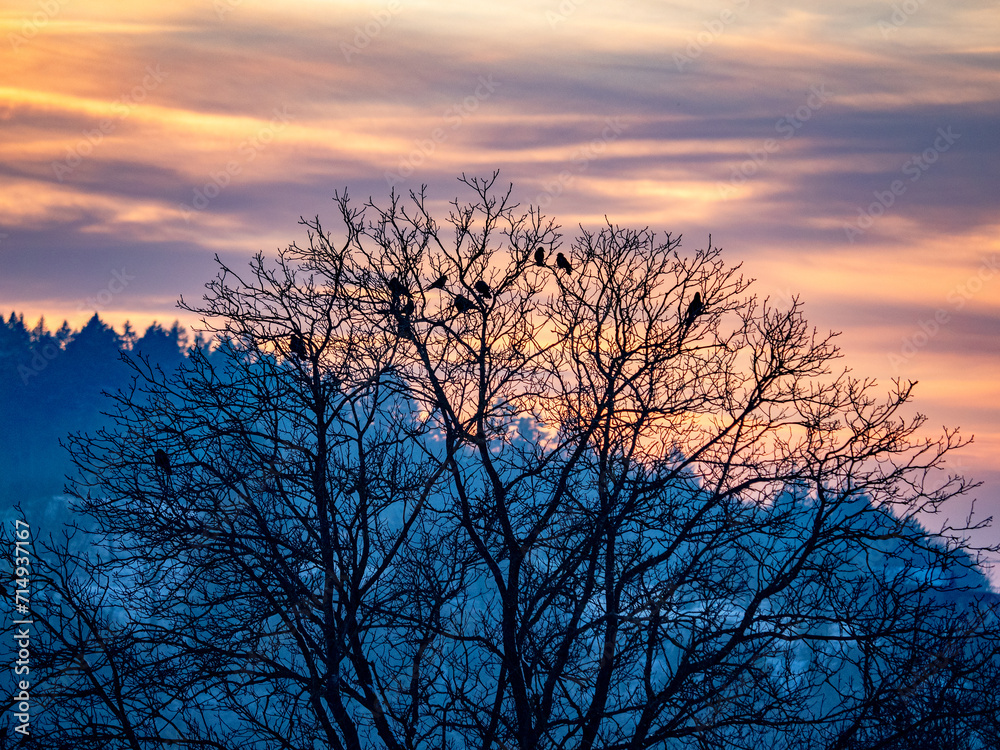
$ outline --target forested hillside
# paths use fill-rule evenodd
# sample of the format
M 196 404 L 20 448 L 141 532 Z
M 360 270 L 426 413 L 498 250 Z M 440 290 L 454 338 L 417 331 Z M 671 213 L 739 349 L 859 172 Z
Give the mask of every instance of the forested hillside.
M 22 315 L 11 312 L 6 320 L 0 318 L 0 502 L 7 509 L 19 504 L 41 520 L 37 514 L 61 514 L 51 499 L 62 492 L 66 474 L 72 471 L 71 455 L 59 444 L 71 432 L 96 430 L 106 422 L 100 411 L 107 407 L 101 393 L 126 387 L 134 373 L 121 359 L 121 351 L 146 358 L 153 364 L 169 372 L 182 362 L 190 346 L 185 329 L 176 322 L 168 329 L 154 322 L 141 336 L 127 324 L 120 333 L 102 321 L 96 313 L 80 330 L 73 331 L 65 321 L 55 332 L 48 329 L 43 318 L 30 328 Z

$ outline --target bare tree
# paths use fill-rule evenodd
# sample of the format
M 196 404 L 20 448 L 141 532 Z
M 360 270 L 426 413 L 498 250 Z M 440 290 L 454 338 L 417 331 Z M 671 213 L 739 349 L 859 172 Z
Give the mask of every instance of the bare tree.
M 947 720 L 974 748 L 996 739 L 997 605 L 956 527 L 932 537 L 917 522 L 972 487 L 958 476 L 937 481 L 947 454 L 965 443 L 950 430 L 936 441 L 918 438 L 925 419 L 902 416 L 914 384 L 898 383 L 880 399 L 874 383 L 832 370 L 838 349 L 803 320 L 798 299 L 785 310 L 752 295 L 749 282 L 713 246 L 682 256 L 679 238 L 607 225 L 561 249 L 558 227 L 532 209 L 522 213 L 490 179 L 461 178 L 475 199 L 453 202 L 444 229 L 433 219 L 424 192 L 355 209 L 346 194 L 335 198 L 344 227 L 336 236 L 311 219 L 307 246 L 291 245 L 272 261 L 258 254 L 245 275 L 222 264 L 201 305 L 189 305 L 221 343 L 216 352 L 195 351 L 185 369 L 168 376 L 135 359 L 136 385 L 114 397 L 115 428 L 69 443 L 80 472 L 70 490 L 99 529 L 102 560 L 72 559 L 106 577 L 89 583 L 89 598 L 51 600 L 53 632 L 75 633 L 52 646 L 52 669 L 69 662 L 61 651 L 100 641 L 102 658 L 71 697 L 102 712 L 105 747 L 561 748 L 884 747 Z M 87 725 L 53 709 L 52 735 L 87 737 Z M 121 606 L 114 618 L 94 619 L 96 588 Z M 51 575 L 51 591 L 69 591 L 76 577 Z

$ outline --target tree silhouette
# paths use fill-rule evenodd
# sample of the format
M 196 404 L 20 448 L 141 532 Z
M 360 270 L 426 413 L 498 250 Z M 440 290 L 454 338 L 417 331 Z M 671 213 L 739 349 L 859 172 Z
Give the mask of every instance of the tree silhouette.
M 682 256 L 680 238 L 609 226 L 576 238 L 573 288 L 539 271 L 532 248 L 560 245 L 557 225 L 493 192 L 493 179 L 464 178 L 474 201 L 453 204 L 448 233 L 428 214 L 424 192 L 358 208 L 336 195 L 344 228 L 337 236 L 307 220 L 309 245 L 253 258 L 249 278 L 223 265 L 200 306 L 181 301 L 221 343 L 211 357 L 195 348 L 186 367 L 171 376 L 133 359 L 136 384 L 113 397 L 113 428 L 71 440 L 78 473 L 69 489 L 80 509 L 97 522 L 106 551 L 93 558 L 53 548 L 38 618 L 47 635 L 40 652 L 58 689 L 42 693 L 33 742 L 69 738 L 75 747 L 183 748 L 440 748 L 877 747 L 943 718 L 943 705 L 919 691 L 948 690 L 951 721 L 986 742 L 995 736 L 998 680 L 997 605 L 958 536 L 932 538 L 914 520 L 971 488 L 959 476 L 933 482 L 947 454 L 964 442 L 950 430 L 935 442 L 918 439 L 923 419 L 900 416 L 913 385 L 900 383 L 878 400 L 871 383 L 830 371 L 838 349 L 804 322 L 796 299 L 786 310 L 754 297 L 747 282 L 714 246 Z M 385 296 L 404 297 L 402 276 L 418 291 L 443 277 L 492 280 L 490 316 L 456 316 L 465 297 L 414 293 L 420 312 L 404 318 Z M 312 343 L 309 362 L 288 358 L 277 342 L 299 332 Z M 149 458 L 155 447 L 175 459 L 168 497 Z M 707 303 L 697 316 L 680 316 L 694 287 Z M 947 655 L 928 672 L 928 652 Z
M 154 321 L 147 329 L 143 336 L 137 339 L 132 349 L 136 356 L 146 356 L 152 362 L 166 371 L 171 371 L 182 364 L 186 347 L 185 342 L 185 331 L 176 321 L 168 331 Z

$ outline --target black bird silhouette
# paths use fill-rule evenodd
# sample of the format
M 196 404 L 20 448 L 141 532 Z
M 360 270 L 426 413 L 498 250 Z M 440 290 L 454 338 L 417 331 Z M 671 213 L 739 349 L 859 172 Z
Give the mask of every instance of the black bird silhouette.
M 408 299 L 407 303 L 406 303 L 401 311 L 402 315 L 407 316 L 412 315 L 415 309 L 415 305 L 413 299 Z
M 572 266 L 566 258 L 562 252 L 557 254 L 556 262 L 559 268 L 568 274 L 572 271 Z
M 704 306 L 699 292 L 697 292 L 688 307 L 685 318 L 685 326 L 690 326 L 698 315 L 699 315 L 703 312 Z
M 454 299 L 454 306 L 459 313 L 464 313 L 476 308 L 475 304 L 463 295 L 457 295 Z
M 447 281 L 447 275 L 441 275 L 437 280 L 427 287 L 427 290 L 436 289 L 444 289 Z
M 408 337 L 412 336 L 412 328 L 410 322 L 407 318 L 404 317 L 399 319 L 397 332 L 400 337 Z
M 294 333 L 291 335 L 289 347 L 291 352 L 299 358 L 303 360 L 307 358 L 307 353 L 303 338 L 298 333 Z
M 168 454 L 162 449 L 157 448 L 155 452 L 154 457 L 154 461 L 157 468 L 163 471 L 166 476 L 172 476 L 172 471 Z
M 492 293 L 490 286 L 485 282 L 481 280 L 475 281 L 474 288 L 478 294 L 485 298 L 489 298 Z
M 411 295 L 408 289 L 399 281 L 397 277 L 392 277 L 388 283 L 388 287 L 394 298 L 395 297 L 405 296 L 410 297 Z
M 537 266 L 546 266 L 545 257 L 545 252 L 542 247 L 538 247 L 535 251 L 534 256 L 534 261 Z

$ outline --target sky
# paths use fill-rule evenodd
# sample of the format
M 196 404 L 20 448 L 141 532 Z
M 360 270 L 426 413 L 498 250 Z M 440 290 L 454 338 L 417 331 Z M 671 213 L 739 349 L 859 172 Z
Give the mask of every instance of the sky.
M 691 252 L 711 241 L 755 280 L 755 292 L 786 304 L 798 294 L 810 322 L 822 331 L 840 331 L 841 364 L 888 392 L 893 378 L 918 381 L 913 410 L 926 415 L 928 436 L 956 427 L 976 441 L 950 461 L 954 470 L 980 481 L 976 519 L 1000 514 L 1000 126 L 1000 17 L 996 2 L 821 2 L 594 0 L 486 3 L 403 0 L 365 2 L 206 0 L 146 4 L 84 0 L 4 0 L 0 10 L 0 311 L 79 328 L 95 311 L 112 324 L 196 323 L 174 307 L 179 295 L 197 301 L 216 270 L 214 254 L 234 265 L 306 237 L 299 217 L 336 218 L 331 198 L 337 190 L 384 203 L 391 188 L 404 192 L 425 184 L 439 215 L 460 192 L 459 175 L 487 176 L 496 168 L 521 205 L 536 204 L 563 226 L 564 241 L 605 221 L 680 235 Z M 963 520 L 969 504 L 955 503 L 949 518 Z M 982 543 L 998 537 L 995 529 L 972 537 Z

